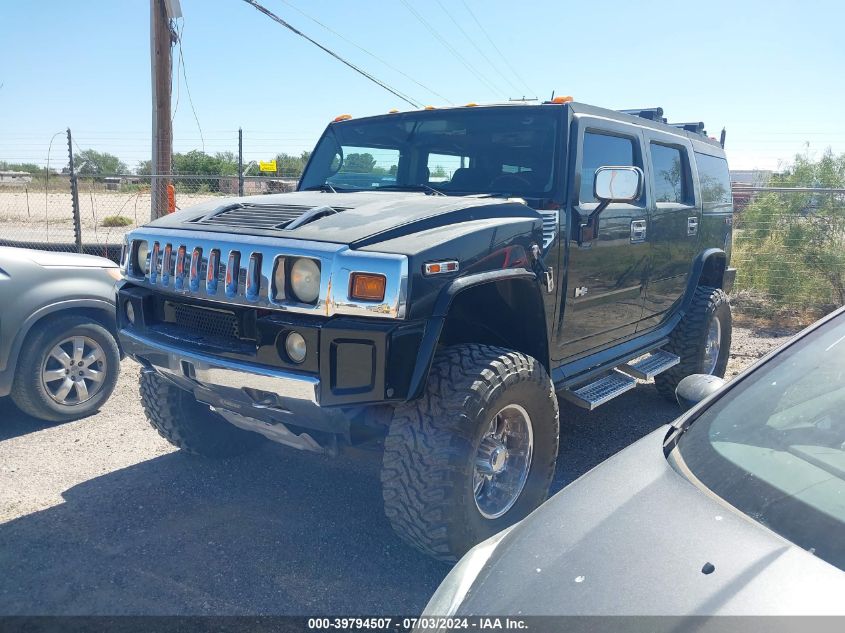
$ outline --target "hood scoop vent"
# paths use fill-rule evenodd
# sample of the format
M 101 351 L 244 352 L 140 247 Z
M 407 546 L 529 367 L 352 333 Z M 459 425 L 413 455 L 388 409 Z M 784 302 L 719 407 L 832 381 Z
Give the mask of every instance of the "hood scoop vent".
M 237 203 L 223 208 L 190 221 L 194 224 L 239 228 L 263 229 L 267 230 L 293 228 L 327 215 L 346 210 L 345 208 L 323 206 L 314 208 L 300 205 Z

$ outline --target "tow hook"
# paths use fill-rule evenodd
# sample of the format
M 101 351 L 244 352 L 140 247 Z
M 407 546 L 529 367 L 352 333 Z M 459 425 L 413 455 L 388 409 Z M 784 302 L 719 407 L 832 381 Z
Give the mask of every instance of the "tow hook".
M 542 284 L 546 292 L 550 294 L 554 292 L 554 287 L 553 268 L 546 266 L 541 256 L 542 252 L 540 246 L 535 243 L 530 246 L 532 265 L 532 269 L 536 276 L 538 281 Z

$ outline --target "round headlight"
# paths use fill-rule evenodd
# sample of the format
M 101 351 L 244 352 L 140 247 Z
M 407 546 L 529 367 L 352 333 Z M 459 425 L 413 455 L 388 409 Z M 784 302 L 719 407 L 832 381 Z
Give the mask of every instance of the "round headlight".
M 287 336 L 285 342 L 285 350 L 289 359 L 295 363 L 302 363 L 305 359 L 307 352 L 307 348 L 305 340 L 303 336 L 297 332 L 290 332 Z
M 149 249 L 147 241 L 141 241 L 137 246 L 136 251 L 135 262 L 133 263 L 134 271 L 137 273 L 145 275 L 149 272 L 148 267 L 148 261 Z
M 291 288 L 297 299 L 305 303 L 314 303 L 319 296 L 320 288 L 320 269 L 318 265 L 313 259 L 301 258 L 295 261 L 291 269 L 291 278 L 290 280 Z

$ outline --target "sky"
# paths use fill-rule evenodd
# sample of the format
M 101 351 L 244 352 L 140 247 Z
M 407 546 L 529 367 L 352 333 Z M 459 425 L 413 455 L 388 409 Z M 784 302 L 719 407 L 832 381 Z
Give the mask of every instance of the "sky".
M 670 121 L 704 121 L 712 136 L 727 128 L 726 150 L 732 169 L 776 169 L 798 153 L 845 152 L 845 45 L 841 33 L 845 10 L 842 0 L 791 2 L 774 0 L 685 2 L 513 0 L 262 0 L 263 4 L 295 26 L 422 105 L 500 102 L 510 97 L 571 95 L 578 101 L 615 109 L 662 106 Z M 174 48 L 174 150 L 237 151 L 237 128 L 243 128 L 245 160 L 271 159 L 278 152 L 296 153 L 310 149 L 331 118 L 346 112 L 356 117 L 412 107 L 239 0 L 182 0 L 181 47 Z M 70 126 L 77 146 L 115 153 L 131 168 L 149 157 L 151 120 L 149 0 L 0 1 L 0 160 L 45 164 L 51 138 Z M 51 166 L 66 164 L 64 138 L 57 136 L 50 150 Z M 301 13 L 312 16 L 343 37 L 327 30 Z

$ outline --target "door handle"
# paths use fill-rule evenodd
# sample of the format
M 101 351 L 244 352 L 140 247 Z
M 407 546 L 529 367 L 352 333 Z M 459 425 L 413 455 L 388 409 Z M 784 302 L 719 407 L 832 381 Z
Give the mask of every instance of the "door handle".
M 697 235 L 699 222 L 698 218 L 695 216 L 691 217 L 688 217 L 687 232 L 687 236 L 693 236 Z
M 643 219 L 638 220 L 634 220 L 631 222 L 630 235 L 630 239 L 631 243 L 636 243 L 645 241 L 646 237 L 647 222 Z

